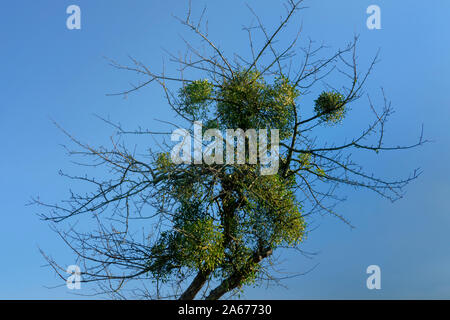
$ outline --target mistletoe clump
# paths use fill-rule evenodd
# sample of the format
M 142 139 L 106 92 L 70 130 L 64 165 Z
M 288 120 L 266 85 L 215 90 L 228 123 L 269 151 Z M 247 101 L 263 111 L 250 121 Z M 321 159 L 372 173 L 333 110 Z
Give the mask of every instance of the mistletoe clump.
M 335 124 L 340 123 L 343 119 L 345 115 L 346 111 L 345 106 L 345 100 L 343 95 L 337 92 L 329 92 L 323 91 L 315 101 L 315 105 L 314 110 L 320 117 L 324 122 L 331 124 Z
M 185 85 L 179 90 L 180 105 L 180 111 L 191 117 L 195 120 L 201 119 L 206 116 L 207 107 L 212 94 L 213 94 L 213 87 L 212 83 L 207 80 L 196 80 Z
M 258 71 L 252 70 L 247 72 L 238 72 L 232 79 L 224 81 L 220 91 L 218 93 L 218 99 L 217 111 L 221 124 L 223 128 L 240 128 L 244 130 L 251 129 L 279 129 L 280 138 L 284 139 L 291 136 L 294 122 L 294 108 L 295 100 L 299 95 L 298 89 L 297 91 L 287 78 L 281 76 L 276 78 L 273 84 L 267 83 Z

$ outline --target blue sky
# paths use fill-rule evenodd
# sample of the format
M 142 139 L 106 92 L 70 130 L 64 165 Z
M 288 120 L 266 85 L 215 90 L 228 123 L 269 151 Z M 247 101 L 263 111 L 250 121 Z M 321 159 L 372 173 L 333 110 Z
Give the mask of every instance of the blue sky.
M 435 141 L 418 149 L 362 159 L 366 167 L 386 177 L 405 175 L 418 166 L 423 169 L 422 177 L 408 186 L 406 196 L 394 204 L 366 191 L 349 190 L 347 201 L 337 208 L 357 227 L 351 230 L 343 223 L 329 216 L 318 217 L 312 222 L 318 228 L 310 234 L 303 248 L 318 254 L 311 260 L 289 253 L 282 257 L 286 271 L 303 272 L 318 266 L 306 275 L 288 280 L 285 287 L 249 288 L 243 297 L 296 299 L 311 298 L 359 299 L 450 298 L 450 183 L 450 135 L 447 128 L 450 115 L 450 79 L 449 2 L 445 0 L 423 1 L 310 0 L 305 3 L 309 8 L 300 13 L 295 23 L 303 22 L 303 34 L 337 49 L 359 34 L 360 40 L 358 55 L 362 62 L 368 61 L 380 47 L 381 59 L 367 85 L 366 91 L 377 96 L 382 85 L 396 110 L 389 123 L 388 141 L 396 144 L 412 142 L 417 138 L 423 123 L 426 137 Z M 33 195 L 52 202 L 67 198 L 68 182 L 57 174 L 59 169 L 75 170 L 61 146 L 68 140 L 52 123 L 52 118 L 82 140 L 94 145 L 107 142 L 113 130 L 98 121 L 92 114 L 108 117 L 129 127 L 161 128 L 155 118 L 169 120 L 173 117 L 158 87 L 149 87 L 125 99 L 104 95 L 126 88 L 136 77 L 111 68 L 103 57 L 108 56 L 124 63 L 131 54 L 158 71 L 162 71 L 163 48 L 176 52 L 184 48 L 179 35 L 186 31 L 171 15 L 184 15 L 187 2 L 176 0 L 159 1 L 153 0 L 121 1 L 117 0 L 25 1 L 1 1 L 0 7 L 1 75 L 0 131 L 2 139 L 0 192 L 2 221 L 0 225 L 0 298 L 47 299 L 78 298 L 65 288 L 47 289 L 59 283 L 39 253 L 38 246 L 70 265 L 73 258 L 55 234 L 35 215 L 37 208 L 24 206 Z M 243 1 L 208 1 L 209 33 L 227 53 L 248 51 L 246 34 L 240 28 L 252 18 Z M 274 25 L 283 11 L 278 1 L 247 1 L 269 26 Z M 66 29 L 66 8 L 73 3 L 81 7 L 82 14 L 82 30 Z M 366 267 L 373 264 L 380 265 L 382 274 L 382 290 L 366 289 Z M 381 7 L 382 30 L 368 30 L 366 8 L 373 3 Z M 356 112 L 350 124 L 366 123 L 367 112 Z M 194 9 L 201 10 L 204 2 L 193 0 Z M 288 32 L 281 37 L 288 39 L 294 35 Z

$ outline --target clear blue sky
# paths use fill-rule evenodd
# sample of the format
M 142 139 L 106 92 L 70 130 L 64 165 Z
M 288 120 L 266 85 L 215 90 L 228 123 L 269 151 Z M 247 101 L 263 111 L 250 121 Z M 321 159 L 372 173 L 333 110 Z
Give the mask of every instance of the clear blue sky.
M 347 201 L 337 208 L 357 227 L 353 230 L 331 216 L 317 217 L 312 223 L 319 228 L 310 234 L 303 249 L 319 253 L 312 260 L 290 253 L 282 258 L 285 270 L 303 272 L 318 264 L 311 273 L 285 282 L 287 287 L 249 288 L 243 297 L 300 299 L 307 298 L 450 298 L 450 137 L 448 126 L 450 115 L 450 56 L 449 25 L 450 2 L 446 0 L 422 1 L 349 0 L 345 1 L 326 0 L 314 1 L 306 1 L 309 8 L 301 13 L 305 35 L 336 48 L 345 44 L 356 34 L 360 34 L 359 57 L 364 63 L 381 47 L 381 60 L 367 85 L 367 91 L 377 96 L 382 85 L 396 110 L 389 124 L 389 142 L 407 143 L 416 140 L 423 122 L 426 136 L 436 142 L 415 150 L 362 159 L 368 168 L 386 177 L 399 177 L 420 166 L 424 174 L 408 187 L 406 197 L 393 204 L 369 192 L 349 190 Z M 162 68 L 163 48 L 175 51 L 184 48 L 178 35 L 186 31 L 171 15 L 183 15 L 187 3 L 179 0 L 156 1 L 54 0 L 30 1 L 17 0 L 0 2 L 0 131 L 2 139 L 0 193 L 1 204 L 0 243 L 0 298 L 75 298 L 66 288 L 50 289 L 44 287 L 60 284 L 50 269 L 41 266 L 45 263 L 38 251 L 38 246 L 69 265 L 74 259 L 58 238 L 35 214 L 36 208 L 24 206 L 33 195 L 52 202 L 67 198 L 68 182 L 57 174 L 59 169 L 73 169 L 61 145 L 68 141 L 49 120 L 54 119 L 82 140 L 94 145 L 107 141 L 112 130 L 98 121 L 92 114 L 107 116 L 131 128 L 139 126 L 151 128 L 159 126 L 154 118 L 170 120 L 172 116 L 157 87 L 148 88 L 126 99 L 104 95 L 125 88 L 135 77 L 108 67 L 103 55 L 125 62 L 129 53 L 157 70 Z M 252 19 L 243 1 L 215 1 L 208 1 L 209 33 L 227 53 L 246 51 L 246 34 L 240 28 Z M 278 1 L 248 0 L 269 26 L 277 22 L 282 11 Z M 382 290 L 368 290 L 365 285 L 367 265 L 380 265 L 382 273 Z M 66 29 L 66 7 L 72 4 L 80 5 L 82 12 L 82 30 Z M 366 8 L 373 3 L 381 7 L 382 30 L 366 29 Z M 352 123 L 365 123 L 368 113 L 360 112 Z M 193 0 L 194 8 L 201 9 L 203 2 Z

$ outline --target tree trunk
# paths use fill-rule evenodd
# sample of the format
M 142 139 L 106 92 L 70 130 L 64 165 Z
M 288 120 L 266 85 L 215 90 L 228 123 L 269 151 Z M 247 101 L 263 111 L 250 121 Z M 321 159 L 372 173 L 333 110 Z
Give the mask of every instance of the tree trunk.
M 194 279 L 189 286 L 179 298 L 178 300 L 190 300 L 194 299 L 205 283 L 211 271 L 199 271 L 195 278 Z
M 205 300 L 217 300 L 221 298 L 226 293 L 233 290 L 242 284 L 246 270 L 242 270 L 242 272 L 237 272 L 232 275 L 227 279 L 221 282 L 221 284 L 211 291 Z M 251 263 L 259 263 L 265 258 L 272 254 L 272 249 L 267 247 L 266 249 L 255 252 L 248 262 Z

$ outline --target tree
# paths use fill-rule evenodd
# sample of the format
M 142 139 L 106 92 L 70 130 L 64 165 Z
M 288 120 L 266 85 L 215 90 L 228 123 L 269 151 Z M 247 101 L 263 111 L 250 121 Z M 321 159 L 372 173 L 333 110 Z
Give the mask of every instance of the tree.
M 49 209 L 41 218 L 50 222 L 66 244 L 74 251 L 82 268 L 83 282 L 97 282 L 102 290 L 116 297 L 125 297 L 126 284 L 138 281 L 142 287 L 132 287 L 131 292 L 150 298 L 217 299 L 236 292 L 244 286 L 252 283 L 259 284 L 264 280 L 279 280 L 273 273 L 273 252 L 282 248 L 299 250 L 307 232 L 307 217 L 318 212 L 328 213 L 349 224 L 344 216 L 335 211 L 334 206 L 340 199 L 336 192 L 336 186 L 345 185 L 368 189 L 393 201 L 403 196 L 402 188 L 419 175 L 416 170 L 408 178 L 389 181 L 365 172 L 352 158 L 352 152 L 379 152 L 412 148 L 425 143 L 421 135 L 417 143 L 401 147 L 384 146 L 384 126 L 392 111 L 391 104 L 384 97 L 384 105 L 379 112 L 369 99 L 367 104 L 375 117 L 366 130 L 342 144 L 319 145 L 317 138 L 324 126 L 331 130 L 343 123 L 350 108 L 363 94 L 362 89 L 377 60 L 378 53 L 363 74 L 359 71 L 356 56 L 357 36 L 350 44 L 327 57 L 319 57 L 325 46 L 316 47 L 312 41 L 302 48 L 303 62 L 294 72 L 291 67 L 301 32 L 281 50 L 275 41 L 304 2 L 288 0 L 285 5 L 286 15 L 271 33 L 251 8 L 258 25 L 243 28 L 249 34 L 250 60 L 235 53 L 233 61 L 202 30 L 204 12 L 195 24 L 191 17 L 191 9 L 180 22 L 194 32 L 208 47 L 210 52 L 202 52 L 188 41 L 186 57 L 179 58 L 169 53 L 171 60 L 181 65 L 181 77 L 152 72 L 150 68 L 132 57 L 130 66 L 111 61 L 113 67 L 146 76 L 146 81 L 116 95 L 128 95 L 152 83 L 159 83 L 171 108 L 188 133 L 195 136 L 194 123 L 202 122 L 202 135 L 212 128 L 221 132 L 241 129 L 242 135 L 225 143 L 233 158 L 243 157 L 235 163 L 174 162 L 171 154 L 172 146 L 164 142 L 160 151 L 141 157 L 127 147 L 122 137 L 132 134 L 158 135 L 164 133 L 145 130 L 126 131 L 122 126 L 102 119 L 117 130 L 111 148 L 95 148 L 78 140 L 61 128 L 79 148 L 68 153 L 75 156 L 85 156 L 92 167 L 107 169 L 100 178 L 62 174 L 69 178 L 85 182 L 94 187 L 94 191 L 86 194 L 73 194 L 62 204 L 49 204 L 34 198 L 34 202 Z M 251 134 L 251 129 L 266 130 L 274 137 L 276 128 L 279 136 L 278 167 L 274 174 L 260 174 L 265 163 L 252 161 Z M 302 99 L 336 69 L 347 80 L 338 90 L 327 84 L 311 106 L 302 105 Z M 57 227 L 61 223 L 87 214 L 96 219 L 98 229 L 83 232 L 71 226 L 65 231 Z M 64 268 L 43 253 L 50 265 L 65 280 Z M 203 73 L 204 77 L 189 79 L 183 76 L 190 71 Z M 258 31 L 264 40 L 258 50 L 253 38 Z M 140 236 L 136 236 L 140 221 L 146 221 Z M 213 157 L 221 154 L 216 147 L 209 155 Z M 244 147 L 245 152 L 238 155 L 239 147 Z

